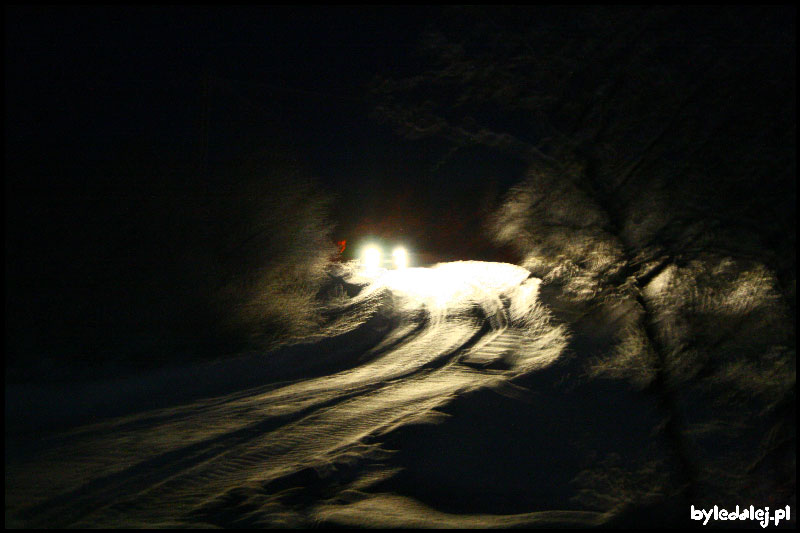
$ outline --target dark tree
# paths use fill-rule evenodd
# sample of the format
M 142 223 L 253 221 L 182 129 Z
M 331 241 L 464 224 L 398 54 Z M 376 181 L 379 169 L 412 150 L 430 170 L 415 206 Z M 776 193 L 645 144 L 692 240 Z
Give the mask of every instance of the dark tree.
M 478 144 L 527 163 L 529 169 L 488 223 L 497 243 L 515 246 L 525 266 L 544 279 L 551 305 L 573 324 L 602 315 L 614 346 L 587 361 L 588 376 L 623 378 L 642 388 L 661 410 L 660 436 L 668 482 L 652 474 L 632 499 L 676 498 L 697 504 L 734 496 L 766 504 L 786 503 L 794 496 L 795 284 L 795 36 L 793 8 L 492 8 L 447 9 L 420 45 L 426 66 L 413 76 L 383 78 L 374 84 L 379 113 L 409 139 L 445 138 L 457 150 Z

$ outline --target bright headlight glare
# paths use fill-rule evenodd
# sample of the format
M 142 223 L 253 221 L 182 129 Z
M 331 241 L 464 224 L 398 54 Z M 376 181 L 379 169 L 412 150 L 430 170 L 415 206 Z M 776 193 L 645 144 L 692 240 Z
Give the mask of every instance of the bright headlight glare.
M 368 269 L 376 269 L 380 267 L 381 263 L 381 252 L 379 248 L 375 246 L 368 246 L 363 253 L 363 259 L 364 267 Z
M 400 269 L 408 267 L 408 255 L 406 250 L 402 247 L 398 247 L 393 250 L 394 267 Z

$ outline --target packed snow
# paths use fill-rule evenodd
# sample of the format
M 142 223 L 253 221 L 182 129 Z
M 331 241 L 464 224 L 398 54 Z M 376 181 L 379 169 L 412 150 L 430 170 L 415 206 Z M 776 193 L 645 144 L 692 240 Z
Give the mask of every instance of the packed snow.
M 539 281 L 522 268 L 504 263 L 454 262 L 429 267 L 365 272 L 353 264 L 343 265 L 336 280 L 362 289 L 353 297 L 342 295 L 329 305 L 337 326 L 313 339 L 269 353 L 255 353 L 195 366 L 167 369 L 127 380 L 39 389 L 20 387 L 6 393 L 6 429 L 15 435 L 6 452 L 6 525 L 26 527 L 173 527 L 242 526 L 297 527 L 313 525 L 492 527 L 530 525 L 593 525 L 602 515 L 579 509 L 507 513 L 449 512 L 404 491 L 403 472 L 419 471 L 418 459 L 404 454 L 402 444 L 417 427 L 435 428 L 453 416 L 445 411 L 454 401 L 481 411 L 482 391 L 529 407 L 536 394 L 516 383 L 520 377 L 540 373 L 564 357 L 570 334 L 555 322 L 539 299 Z

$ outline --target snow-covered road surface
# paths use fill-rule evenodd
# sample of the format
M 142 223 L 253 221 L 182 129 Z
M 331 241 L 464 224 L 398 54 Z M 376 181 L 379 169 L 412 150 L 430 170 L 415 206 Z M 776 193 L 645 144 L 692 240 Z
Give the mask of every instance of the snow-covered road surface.
M 537 298 L 539 281 L 522 268 L 503 263 L 455 262 L 430 267 L 380 272 L 366 278 L 351 269 L 346 281 L 365 285 L 357 297 L 341 299 L 340 334 L 267 354 L 257 354 L 191 369 L 180 376 L 163 372 L 122 383 L 89 386 L 81 393 L 66 391 L 49 413 L 52 419 L 73 421 L 70 426 L 46 432 L 35 424 L 37 416 L 47 420 L 47 403 L 57 395 L 18 391 L 12 400 L 30 404 L 31 420 L 6 421 L 18 425 L 10 451 L 6 452 L 6 525 L 28 527 L 170 527 L 247 526 L 296 527 L 325 524 L 376 526 L 449 526 L 592 525 L 600 515 L 581 511 L 501 514 L 451 514 L 392 490 L 391 479 L 405 467 L 392 459 L 396 451 L 386 444 L 386 438 L 401 429 L 443 420 L 443 407 L 480 389 L 524 397 L 528 392 L 514 384 L 515 378 L 543 370 L 563 357 L 568 338 L 565 327 L 555 324 Z M 91 422 L 89 413 L 103 417 Z

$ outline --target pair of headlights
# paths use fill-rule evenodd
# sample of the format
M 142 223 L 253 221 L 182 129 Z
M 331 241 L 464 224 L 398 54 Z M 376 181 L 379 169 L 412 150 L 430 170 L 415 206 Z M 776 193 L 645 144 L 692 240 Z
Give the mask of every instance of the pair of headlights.
M 367 247 L 363 250 L 361 259 L 364 267 L 369 270 L 377 269 L 384 266 L 383 251 L 377 246 L 372 245 Z M 402 247 L 397 247 L 392 251 L 391 258 L 391 263 L 394 268 L 399 269 L 408 267 L 409 261 L 408 252 Z

